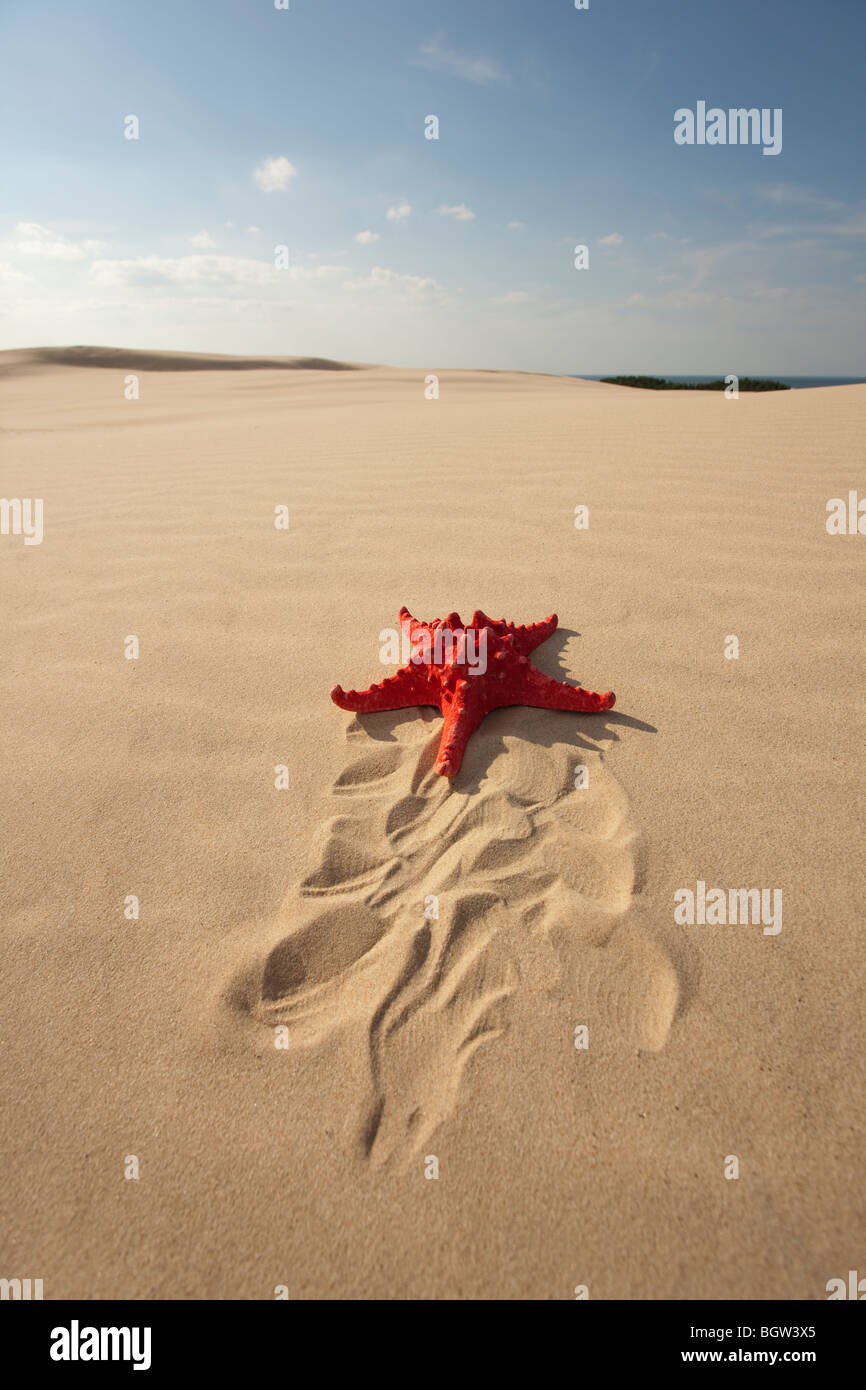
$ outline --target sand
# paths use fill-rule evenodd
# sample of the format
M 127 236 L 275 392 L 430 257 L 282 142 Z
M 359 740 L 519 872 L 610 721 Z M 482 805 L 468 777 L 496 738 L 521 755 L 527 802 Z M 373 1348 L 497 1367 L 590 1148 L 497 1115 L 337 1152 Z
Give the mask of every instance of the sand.
M 2 720 L 2 1275 L 43 1279 L 45 1298 L 375 1298 L 572 1299 L 580 1286 L 594 1299 L 824 1298 L 826 1282 L 863 1263 L 863 580 L 866 537 L 827 535 L 826 501 L 861 488 L 866 386 L 747 396 L 650 392 L 532 374 L 441 370 L 439 400 L 427 400 L 419 371 L 276 358 L 236 372 L 228 360 L 92 348 L 0 354 L 3 497 L 44 499 L 44 540 L 0 535 L 3 603 Z M 382 679 L 378 637 L 405 603 L 421 619 L 477 608 L 525 624 L 557 611 L 561 628 L 533 657 L 543 672 L 618 696 L 615 710 L 597 716 L 510 708 L 485 720 L 453 782 L 432 772 L 441 718 L 433 709 L 356 717 L 334 708 L 327 692 Z M 674 894 L 696 886 L 781 890 L 783 925 L 677 923 Z M 124 399 L 127 375 L 139 374 L 140 399 Z M 575 529 L 575 507 L 589 507 L 589 529 Z

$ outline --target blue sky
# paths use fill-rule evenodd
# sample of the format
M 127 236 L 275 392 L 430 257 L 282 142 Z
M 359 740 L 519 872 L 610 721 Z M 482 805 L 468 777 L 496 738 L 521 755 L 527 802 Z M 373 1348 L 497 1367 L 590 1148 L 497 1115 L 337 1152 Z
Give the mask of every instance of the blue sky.
M 0 347 L 77 343 L 175 349 L 320 355 L 422 368 L 469 366 L 586 374 L 607 372 L 866 375 L 866 159 L 863 154 L 866 3 L 857 0 L 594 0 L 580 12 L 571 0 L 294 0 L 278 11 L 271 0 L 90 0 L 82 5 L 6 0 L 0 20 L 3 213 L 0 217 Z M 756 145 L 676 145 L 673 113 L 700 101 L 711 107 L 782 108 L 782 150 L 773 157 Z M 573 267 L 577 244 L 589 247 L 589 269 Z M 124 139 L 124 118 L 138 117 L 139 139 Z M 289 268 L 276 268 L 274 247 L 289 246 Z M 439 119 L 439 140 L 424 139 L 428 115 Z

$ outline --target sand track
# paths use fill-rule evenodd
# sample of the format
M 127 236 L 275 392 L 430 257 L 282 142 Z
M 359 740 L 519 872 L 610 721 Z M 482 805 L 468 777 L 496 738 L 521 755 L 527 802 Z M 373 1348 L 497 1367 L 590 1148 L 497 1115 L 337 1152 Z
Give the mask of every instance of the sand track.
M 620 1020 L 622 1036 L 654 1051 L 665 1045 L 679 995 L 676 970 L 661 948 L 642 939 L 616 952 L 616 968 L 587 968 L 587 953 L 607 945 L 632 904 L 635 878 L 633 830 L 625 793 L 595 754 L 568 745 L 570 715 L 545 713 L 549 746 L 541 747 L 527 737 L 539 714 L 512 709 L 490 716 L 474 736 L 460 773 L 452 783 L 433 772 L 441 721 L 433 711 L 356 716 L 348 723 L 347 738 L 359 753 L 336 778 L 332 791 L 339 810 L 313 833 L 312 867 L 287 897 L 269 933 L 273 941 L 227 992 L 234 1005 L 266 1028 L 286 1024 L 292 1046 L 317 1047 L 329 1043 L 334 1033 L 350 1026 L 368 1054 L 369 1093 L 355 1097 L 354 1143 L 373 1162 L 415 1156 L 459 1101 L 463 1073 L 477 1049 L 505 1037 L 510 1026 L 510 1001 L 518 991 L 543 991 L 551 982 L 526 975 L 524 944 L 531 935 L 555 941 L 562 973 L 599 979 L 592 987 L 611 996 L 620 988 L 627 1017 Z M 637 968 L 646 971 L 645 990 L 620 987 Z M 575 787 L 575 769 L 581 761 L 588 769 L 588 786 Z

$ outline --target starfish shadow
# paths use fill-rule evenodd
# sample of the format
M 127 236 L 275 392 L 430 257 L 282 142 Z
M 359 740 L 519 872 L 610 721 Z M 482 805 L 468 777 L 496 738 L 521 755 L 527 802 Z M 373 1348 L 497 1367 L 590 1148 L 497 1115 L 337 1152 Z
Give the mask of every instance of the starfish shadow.
M 409 708 L 374 713 L 358 712 L 353 713 L 353 721 L 366 736 L 378 742 L 396 743 L 413 741 L 411 735 L 416 732 L 419 721 L 423 724 L 425 732 L 433 732 L 441 723 L 440 711 L 434 706 L 415 706 Z
M 467 794 L 476 794 L 482 789 L 489 767 L 497 757 L 507 751 L 507 739 L 519 739 L 538 748 L 551 749 L 564 745 L 570 746 L 576 754 L 583 750 L 596 754 L 602 753 L 605 745 L 620 742 L 616 726 L 630 727 L 646 732 L 657 733 L 654 726 L 619 713 L 582 714 L 574 712 L 532 708 L 530 727 L 527 706 L 512 706 L 493 711 L 486 717 L 478 732 L 483 735 L 474 748 L 470 745 L 461 768 L 452 780 L 454 789 Z

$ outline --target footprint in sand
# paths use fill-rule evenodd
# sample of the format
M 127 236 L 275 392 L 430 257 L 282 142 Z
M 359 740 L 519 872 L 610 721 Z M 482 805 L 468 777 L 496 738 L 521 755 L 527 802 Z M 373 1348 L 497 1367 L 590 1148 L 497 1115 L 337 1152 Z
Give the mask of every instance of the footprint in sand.
M 581 980 L 611 1010 L 624 1041 L 657 1051 L 667 1039 L 677 1007 L 677 973 L 661 947 L 637 932 L 617 943 L 614 931 L 634 900 L 634 840 L 625 795 L 592 744 L 569 745 L 560 740 L 574 736 L 573 714 L 566 729 L 560 713 L 514 710 L 493 713 L 475 735 L 455 780 L 434 773 L 440 720 L 430 711 L 357 716 L 346 729 L 349 742 L 363 741 L 363 750 L 332 787 L 336 812 L 314 835 L 312 868 L 282 906 L 277 923 L 291 924 L 239 986 L 236 981 L 225 997 L 263 1024 L 286 1024 L 295 1045 L 317 1047 L 342 1030 L 359 1030 L 369 1058 L 369 1094 L 360 1098 L 356 1132 L 360 1153 L 375 1162 L 417 1153 L 456 1105 L 464 1069 L 479 1047 L 498 1038 L 509 1027 L 509 1001 L 521 988 L 536 992 L 549 982 L 520 976 L 528 933 L 554 944 L 566 979 Z M 589 768 L 589 786 L 575 788 L 575 768 L 581 762 Z M 586 971 L 586 949 L 595 947 L 595 963 Z

